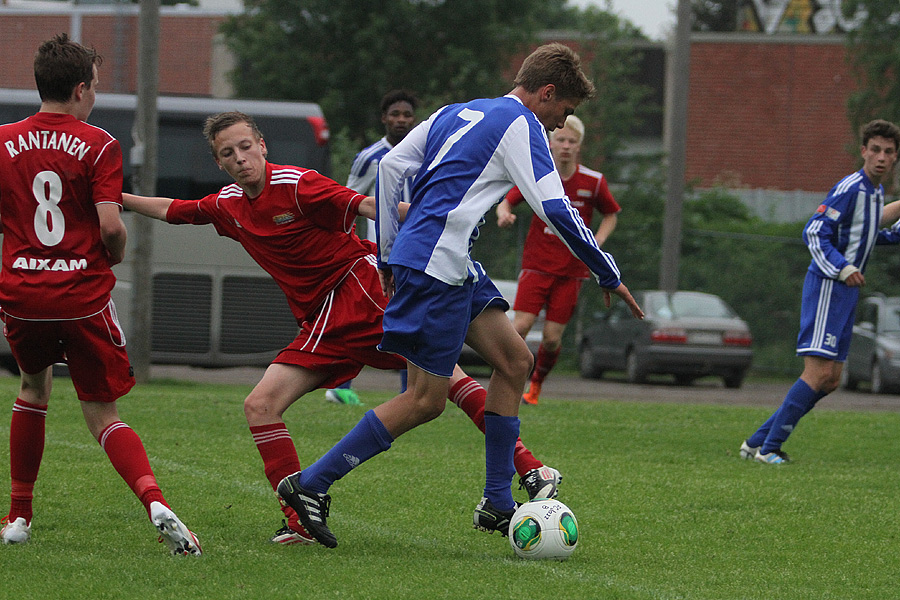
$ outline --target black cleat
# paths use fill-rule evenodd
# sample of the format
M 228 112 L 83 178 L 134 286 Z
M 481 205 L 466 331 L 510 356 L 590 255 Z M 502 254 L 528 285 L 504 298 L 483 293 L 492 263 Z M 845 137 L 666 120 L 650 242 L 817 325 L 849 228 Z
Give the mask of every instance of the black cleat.
M 299 485 L 300 472 L 298 472 L 283 479 L 277 486 L 277 495 L 296 512 L 301 523 L 309 534 L 325 547 L 332 548 L 337 547 L 337 539 L 325 524 L 329 513 L 331 499 L 329 495 L 316 493 L 306 490 Z
M 513 508 L 507 511 L 501 511 L 495 508 L 487 498 L 483 497 L 477 506 L 474 513 L 474 527 L 480 530 L 491 534 L 495 531 L 499 531 L 504 536 L 508 536 L 510 522 L 518 507 L 518 504 Z

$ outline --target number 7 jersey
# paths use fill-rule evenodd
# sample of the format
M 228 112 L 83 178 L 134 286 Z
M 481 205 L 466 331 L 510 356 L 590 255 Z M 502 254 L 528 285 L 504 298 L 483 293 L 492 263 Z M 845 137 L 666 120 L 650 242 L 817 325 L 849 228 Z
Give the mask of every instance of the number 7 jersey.
M 23 319 L 57 320 L 83 318 L 101 311 L 107 304 L 115 281 L 106 249 L 101 240 L 98 214 L 95 205 L 103 203 L 121 204 L 122 180 L 122 159 L 120 145 L 109 133 L 69 115 L 41 112 L 19 122 L 0 126 L 0 223 L 3 229 L 2 268 L 0 275 L 0 307 L 6 314 Z

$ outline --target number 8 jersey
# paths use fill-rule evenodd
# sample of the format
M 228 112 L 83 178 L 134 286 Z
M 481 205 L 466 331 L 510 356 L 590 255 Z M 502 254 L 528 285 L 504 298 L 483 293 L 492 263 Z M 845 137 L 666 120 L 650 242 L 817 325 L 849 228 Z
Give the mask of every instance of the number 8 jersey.
M 122 180 L 122 159 L 120 145 L 109 133 L 69 115 L 41 112 L 19 122 L 0 126 L 0 224 L 3 230 L 2 267 L 0 274 L 0 310 L 19 319 L 54 320 L 83 318 L 101 311 L 107 304 L 115 281 L 106 249 L 101 240 L 96 204 L 107 203 L 121 204 Z

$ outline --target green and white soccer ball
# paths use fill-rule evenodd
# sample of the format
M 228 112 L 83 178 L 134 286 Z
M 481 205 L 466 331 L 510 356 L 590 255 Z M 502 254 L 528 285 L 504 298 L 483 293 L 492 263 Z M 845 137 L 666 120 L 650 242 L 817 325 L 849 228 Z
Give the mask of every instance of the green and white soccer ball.
M 577 546 L 579 534 L 577 521 L 571 509 L 558 500 L 546 499 L 539 499 L 522 504 L 517 510 L 511 520 L 508 539 L 517 556 L 527 559 L 565 560 L 570 556 Z

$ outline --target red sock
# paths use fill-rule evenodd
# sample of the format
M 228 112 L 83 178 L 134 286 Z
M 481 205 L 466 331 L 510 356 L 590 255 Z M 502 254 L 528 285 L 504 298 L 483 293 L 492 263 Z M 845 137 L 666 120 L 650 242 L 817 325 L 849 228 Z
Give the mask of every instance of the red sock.
M 452 386 L 448 395 L 448 399 L 462 409 L 484 434 L 484 406 L 486 395 L 486 391 L 480 384 L 470 377 L 465 377 Z M 524 445 L 519 437 L 516 443 L 514 455 L 514 463 L 518 474 L 522 476 L 532 469 L 539 468 L 543 465 Z
M 287 476 L 301 470 L 299 459 L 291 437 L 284 422 L 259 426 L 250 426 L 251 434 L 263 461 L 265 475 L 274 491 L 282 479 Z M 289 507 L 282 504 L 282 510 L 288 519 L 289 523 L 298 523 L 296 513 Z
M 17 398 L 13 407 L 9 436 L 10 450 L 11 504 L 9 515 L 10 522 L 22 516 L 29 524 L 32 519 L 32 510 L 33 490 L 41 462 L 45 443 L 45 427 L 47 407 L 34 405 Z
M 115 469 L 143 504 L 149 516 L 151 503 L 157 501 L 169 507 L 157 483 L 149 462 L 145 449 L 138 435 L 125 423 L 118 421 L 111 424 L 102 431 L 98 441 L 108 456 L 110 461 Z
M 561 346 L 554 351 L 547 351 L 542 343 L 538 350 L 536 365 L 532 373 L 531 380 L 538 384 L 542 384 L 544 380 L 556 363 L 561 351 Z

